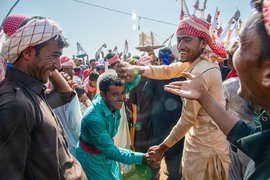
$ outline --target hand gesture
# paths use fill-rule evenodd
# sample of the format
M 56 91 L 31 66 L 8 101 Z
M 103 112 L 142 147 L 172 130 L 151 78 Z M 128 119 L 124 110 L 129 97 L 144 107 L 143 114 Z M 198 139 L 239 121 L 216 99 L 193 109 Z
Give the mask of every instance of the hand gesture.
M 119 78 L 122 79 L 126 81 L 130 81 L 134 79 L 135 75 L 134 73 L 135 67 L 131 65 L 130 64 L 125 62 L 120 62 L 122 63 L 117 64 L 116 68 L 116 72 L 117 72 Z
M 161 160 L 157 160 L 153 155 L 149 155 L 148 151 L 147 153 L 144 154 L 142 162 L 147 164 L 153 167 L 154 168 L 159 168 L 160 166 Z
M 75 90 L 75 88 L 77 85 L 74 80 L 72 80 L 70 76 L 66 73 L 64 72 L 60 72 L 61 76 L 65 79 L 69 86 L 72 90 Z
M 164 152 L 168 149 L 166 148 L 168 147 L 164 148 L 164 145 L 156 145 L 157 146 L 153 146 L 149 148 L 147 153 L 148 153 L 147 163 L 151 165 L 154 168 L 158 168 L 160 167 L 160 163 L 164 154 Z M 163 148 L 161 147 L 163 146 Z
M 202 96 L 203 91 L 205 91 L 204 84 L 203 85 L 204 80 L 202 79 L 201 75 L 197 76 L 195 76 L 189 73 L 183 73 L 182 75 L 188 79 L 185 81 L 181 81 L 173 82 L 169 84 L 164 86 L 164 89 L 167 91 L 179 96 L 192 100 L 199 100 Z

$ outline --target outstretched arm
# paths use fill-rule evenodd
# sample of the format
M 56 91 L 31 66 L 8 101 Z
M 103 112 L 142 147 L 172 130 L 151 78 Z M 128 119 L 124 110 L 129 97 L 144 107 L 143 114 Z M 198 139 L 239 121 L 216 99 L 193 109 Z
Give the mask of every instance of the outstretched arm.
M 230 131 L 235 125 L 238 121 L 238 120 L 232 117 L 224 108 L 220 106 L 208 92 L 205 88 L 203 84 L 203 80 L 201 76 L 197 76 L 197 77 L 189 73 L 183 73 L 183 76 L 187 78 L 187 80 L 185 81 L 173 82 L 165 86 L 165 90 L 179 96 L 192 100 L 198 100 L 198 101 L 202 106 L 205 110 L 212 118 L 223 132 L 226 136 L 227 136 Z

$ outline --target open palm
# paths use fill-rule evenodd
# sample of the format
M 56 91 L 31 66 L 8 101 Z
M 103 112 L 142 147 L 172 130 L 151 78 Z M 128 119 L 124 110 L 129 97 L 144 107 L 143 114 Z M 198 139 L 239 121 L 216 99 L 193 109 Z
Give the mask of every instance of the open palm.
M 187 78 L 187 80 L 185 81 L 181 81 L 173 82 L 169 84 L 164 86 L 164 89 L 167 91 L 179 96 L 192 100 L 199 100 L 201 97 L 201 92 L 206 89 L 204 89 L 203 80 L 201 76 L 195 76 L 189 73 L 183 73 L 183 76 Z

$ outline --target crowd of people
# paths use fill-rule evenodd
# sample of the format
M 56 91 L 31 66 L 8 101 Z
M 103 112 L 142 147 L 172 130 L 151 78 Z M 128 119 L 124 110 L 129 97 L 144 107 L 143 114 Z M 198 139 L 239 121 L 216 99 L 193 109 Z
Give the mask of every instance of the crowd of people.
M 180 20 L 176 33 L 178 56 L 168 47 L 159 49 L 157 54 L 152 50 L 141 56 L 136 55 L 123 57 L 116 52 L 109 50 L 105 56 L 91 59 L 78 57 L 70 57 L 63 54 L 63 48 L 68 47 L 68 43 L 60 26 L 53 19 L 37 16 L 33 17 L 15 14 L 7 16 L 3 22 L 0 52 L 0 179 L 128 179 L 137 175 L 135 179 L 160 179 L 160 165 L 163 158 L 165 160 L 167 180 L 222 180 L 255 179 L 261 180 L 270 179 L 270 133 L 270 0 L 252 0 L 253 11 L 245 24 L 240 31 L 239 38 L 231 48 L 226 49 L 213 42 L 210 32 L 210 24 L 203 19 L 193 16 L 186 16 Z M 140 171 L 135 171 L 140 167 Z

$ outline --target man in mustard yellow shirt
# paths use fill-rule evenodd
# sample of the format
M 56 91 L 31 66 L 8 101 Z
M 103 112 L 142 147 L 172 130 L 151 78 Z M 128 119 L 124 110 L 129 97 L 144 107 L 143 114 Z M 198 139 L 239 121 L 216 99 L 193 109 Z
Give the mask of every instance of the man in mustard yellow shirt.
M 229 146 L 224 135 L 214 121 L 206 112 L 197 101 L 184 99 L 183 104 L 182 115 L 178 122 L 164 141 L 160 144 L 149 149 L 149 153 L 152 154 L 153 161 L 159 161 L 165 152 L 176 143 L 185 135 L 185 142 L 182 160 L 182 171 L 183 179 L 192 180 L 204 179 L 213 180 L 224 180 L 228 178 L 229 157 Z M 181 20 L 177 30 L 177 48 L 180 54 L 180 62 L 172 64 L 168 66 L 131 66 L 123 63 L 118 66 L 117 71 L 119 76 L 126 79 L 132 78 L 136 74 L 140 74 L 147 77 L 155 79 L 168 79 L 180 76 L 182 72 L 189 72 L 193 74 L 201 74 L 204 80 L 204 85 L 217 102 L 224 107 L 225 103 L 222 93 L 222 83 L 220 70 L 218 64 L 210 59 L 214 56 L 220 59 L 228 57 L 225 50 L 220 47 L 213 44 L 209 30 L 209 24 L 203 20 L 193 16 L 191 17 L 186 17 Z

